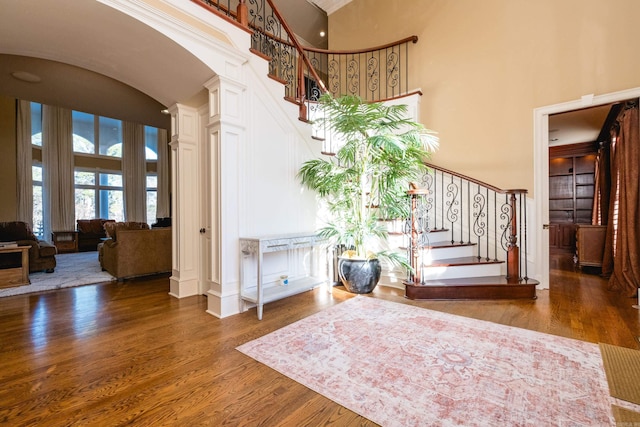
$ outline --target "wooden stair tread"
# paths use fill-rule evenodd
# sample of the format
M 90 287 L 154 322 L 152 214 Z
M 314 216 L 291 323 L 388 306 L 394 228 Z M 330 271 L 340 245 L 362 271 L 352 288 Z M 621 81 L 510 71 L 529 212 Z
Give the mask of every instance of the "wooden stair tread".
M 495 285 L 507 285 L 511 286 L 513 285 L 530 284 L 536 285 L 540 283 L 532 279 L 523 280 L 523 282 L 509 283 L 506 276 L 487 276 L 485 277 L 471 277 L 447 279 L 443 279 L 427 280 L 422 284 L 414 286 L 449 286 L 453 285 L 458 286 L 472 286 Z
M 445 259 L 433 260 L 431 264 L 422 266 L 426 268 L 435 267 L 460 266 L 475 265 L 497 264 L 501 264 L 505 261 L 495 260 L 487 260 L 484 258 L 479 258 L 475 256 L 470 256 L 466 257 L 450 258 Z
M 429 245 L 424 248 L 425 249 L 432 249 L 449 248 L 460 247 L 477 246 L 477 244 L 475 243 L 470 243 L 472 242 L 467 243 L 453 242 L 455 243 L 447 242 L 436 242 L 434 243 Z
M 505 276 L 490 276 L 469 278 L 426 280 L 424 284 L 405 283 L 405 295 L 408 299 L 417 300 L 485 300 L 508 299 L 536 299 L 536 286 L 540 282 L 530 279 L 514 283 L 509 283 Z

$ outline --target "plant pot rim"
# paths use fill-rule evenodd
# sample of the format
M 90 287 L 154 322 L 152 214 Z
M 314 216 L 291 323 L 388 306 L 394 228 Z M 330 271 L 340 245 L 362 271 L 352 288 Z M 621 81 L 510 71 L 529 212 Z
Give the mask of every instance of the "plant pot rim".
M 376 261 L 380 258 L 376 257 L 366 257 L 366 258 L 355 256 L 354 257 L 348 256 L 339 255 L 338 258 L 341 259 L 357 261 Z

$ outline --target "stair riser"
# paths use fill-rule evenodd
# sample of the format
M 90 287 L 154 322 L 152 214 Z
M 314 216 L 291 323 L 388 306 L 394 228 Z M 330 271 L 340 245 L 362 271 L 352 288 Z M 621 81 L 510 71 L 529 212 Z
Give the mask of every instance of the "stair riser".
M 440 260 L 450 258 L 457 258 L 461 257 L 474 256 L 476 253 L 475 246 L 461 246 L 457 247 L 433 248 L 425 250 L 423 255 L 424 263 L 429 265 L 429 260 Z
M 439 232 L 433 232 L 429 233 L 427 237 L 430 244 L 450 242 L 451 240 L 451 236 L 450 232 L 446 231 L 443 231 Z
M 479 286 L 406 286 L 406 295 L 408 299 L 417 300 L 433 299 L 436 300 L 446 300 L 451 299 L 458 300 L 462 299 L 473 300 L 479 300 L 488 299 L 492 300 L 499 299 L 536 299 L 536 290 L 535 285 L 516 285 L 512 286 L 496 285 L 483 285 Z
M 450 279 L 459 278 L 497 276 L 501 275 L 501 264 L 481 264 L 479 265 L 467 265 L 457 266 L 435 267 L 425 267 L 423 270 L 422 276 L 424 280 Z

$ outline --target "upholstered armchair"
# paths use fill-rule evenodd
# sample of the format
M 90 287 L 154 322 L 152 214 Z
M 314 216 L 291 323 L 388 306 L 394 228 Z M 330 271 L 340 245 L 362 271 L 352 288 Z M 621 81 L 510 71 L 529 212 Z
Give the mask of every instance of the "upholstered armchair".
M 30 246 L 29 253 L 29 272 L 36 272 L 44 270 L 49 273 L 53 272 L 56 266 L 56 257 L 57 251 L 56 247 L 52 244 L 43 240 L 39 240 L 33 233 L 30 225 L 21 221 L 13 221 L 9 222 L 0 222 L 0 241 L 15 241 L 20 246 Z M 0 261 L 1 266 L 2 260 Z
M 78 249 L 80 252 L 97 250 L 98 244 L 106 238 L 105 224 L 110 223 L 115 223 L 115 220 L 101 219 L 77 219 L 78 243 Z
M 114 223 L 105 225 L 108 237 L 104 242 L 99 245 L 99 260 L 102 268 L 118 279 L 154 274 L 170 272 L 172 267 L 171 251 L 172 247 L 172 233 L 171 228 L 158 228 L 150 229 L 147 223 L 139 223 L 130 222 L 126 223 Z

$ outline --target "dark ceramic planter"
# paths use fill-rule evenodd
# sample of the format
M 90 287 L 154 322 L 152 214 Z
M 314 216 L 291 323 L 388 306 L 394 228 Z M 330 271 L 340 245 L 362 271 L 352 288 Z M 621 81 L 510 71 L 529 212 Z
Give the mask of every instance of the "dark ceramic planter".
M 339 277 L 342 283 L 349 292 L 359 294 L 364 294 L 372 292 L 376 286 L 380 278 L 381 272 L 381 265 L 379 259 L 373 259 L 365 260 L 346 258 L 339 258 L 338 267 L 338 271 Z

